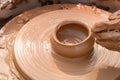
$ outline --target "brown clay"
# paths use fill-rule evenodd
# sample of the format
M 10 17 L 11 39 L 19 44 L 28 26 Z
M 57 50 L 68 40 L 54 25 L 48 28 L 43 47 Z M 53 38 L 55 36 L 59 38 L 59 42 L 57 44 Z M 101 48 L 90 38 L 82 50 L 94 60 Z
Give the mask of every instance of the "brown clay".
M 120 19 L 120 10 L 117 11 L 109 16 L 109 20 L 113 20 Z
M 109 15 L 111 14 L 103 10 L 98 9 L 95 7 L 89 7 L 85 5 L 79 4 L 80 5 L 66 4 L 61 5 L 63 4 L 55 4 L 51 6 L 52 5 L 50 5 L 42 7 L 36 8 L 32 10 L 25 12 L 22 14 L 14 18 L 10 21 L 0 30 L 1 34 L 7 34 L 18 31 L 22 28 L 21 27 L 34 17 L 38 15 L 49 11 L 58 10 L 58 9 L 61 10 L 67 9 L 70 10 L 68 9 L 79 10 L 79 9 L 82 10 L 80 9 L 84 10 L 84 8 L 87 12 L 97 14 L 103 14 L 101 13 L 109 14 Z M 106 16 L 104 14 L 100 16 Z M 37 13 L 34 13 L 35 12 Z
M 70 4 L 65 4 L 61 5 L 63 4 L 58 5 L 54 4 L 56 5 L 52 5 L 41 7 L 39 7 L 35 9 L 28 11 L 27 11 L 16 17 L 10 21 L 2 28 L 0 32 L 1 32 L 0 41 L 0 48 L 1 46 L 0 52 L 0 56 L 1 54 L 0 59 L 1 63 L 0 64 L 1 65 L 0 72 L 0 79 L 2 79 L 2 80 L 7 78 L 9 80 L 13 80 L 13 78 L 17 80 L 21 80 L 22 78 L 18 72 L 17 71 L 14 65 L 12 60 L 13 60 L 12 54 L 13 50 L 13 44 L 11 46 L 11 41 L 14 42 L 15 37 L 14 39 L 13 36 L 17 34 L 16 32 L 18 32 L 24 24 L 25 24 L 31 19 L 36 16 L 46 12 L 58 9 L 70 9 L 74 7 L 76 8 L 74 9 L 78 9 L 76 5 Z M 9 45 L 9 50 L 6 49 L 8 49 L 7 45 L 8 47 Z M 11 35 L 12 37 L 10 37 Z M 34 13 L 35 12 L 37 13 Z
M 23 25 L 25 24 L 30 20 L 40 14 L 44 14 L 43 13 L 51 11 L 61 9 L 59 10 L 66 9 L 70 9 L 74 8 L 78 10 L 80 8 L 75 5 L 71 4 L 55 4 L 53 5 L 48 5 L 43 7 L 39 7 L 29 11 L 27 11 L 21 14 L 14 18 L 10 21 L 2 28 L 0 32 L 2 33 L 0 34 L 5 34 L 3 35 L 8 34 L 9 34 L 20 30 Z
M 92 12 L 92 10 L 88 9 L 88 10 L 84 8 L 85 9 L 80 8 L 80 11 L 74 10 L 63 10 L 50 12 L 37 17 L 33 19 L 26 24 L 24 26 L 19 32 L 15 41 L 14 52 L 14 58 L 15 64 L 19 72 L 27 79 L 33 79 L 40 80 L 38 79 L 48 80 L 50 79 L 55 80 L 59 80 L 63 79 L 68 80 L 81 79 L 89 79 L 91 73 L 91 76 L 94 72 L 87 73 L 92 70 L 94 65 L 95 65 L 96 59 L 95 55 L 94 52 L 90 55 L 86 57 L 74 58 L 76 59 L 68 58 L 63 55 L 64 57 L 61 56 L 52 49 L 51 46 L 53 46 L 53 44 L 51 44 L 50 38 L 52 34 L 56 28 L 61 22 L 68 21 L 76 21 L 80 22 L 79 24 L 83 23 L 83 24 L 87 25 L 90 30 L 92 26 L 92 25 L 96 23 L 97 22 L 106 21 L 108 16 L 108 14 L 104 14 L 103 15 L 96 13 Z M 95 53 L 98 54 L 99 50 L 98 49 Z M 62 42 L 63 46 L 63 47 L 67 45 L 64 44 Z M 86 75 L 82 76 L 82 75 L 86 73 Z M 101 64 L 96 66 L 99 66 L 103 64 Z M 88 75 L 89 75 L 89 77 L 85 77 Z M 92 78 L 92 80 L 96 80 L 95 79 Z M 65 50 L 61 51 L 64 52 L 65 52 Z M 68 47 L 70 46 L 68 45 L 66 46 Z M 59 40 L 60 44 L 62 44 L 61 43 Z M 99 67 L 94 68 L 95 69 Z M 34 75 L 32 74 L 33 72 L 34 74 Z M 95 21 L 92 20 L 94 19 Z M 62 53 L 65 54 L 67 53 Z
M 80 22 L 75 21 L 71 21 L 67 20 L 65 21 L 64 21 L 58 24 L 55 30 L 52 34 L 51 39 L 51 45 L 53 49 L 54 52 L 59 54 L 65 57 L 74 58 L 78 58 L 82 56 L 86 56 L 87 54 L 87 56 L 91 54 L 93 50 L 94 40 L 92 36 L 91 37 L 91 32 L 89 26 L 87 26 L 84 24 Z
M 114 12 L 120 9 L 120 1 L 118 0 L 92 0 L 91 2 L 95 4 L 97 6 L 102 9 L 102 8 L 111 12 Z
M 93 25 L 97 22 L 107 21 L 108 19 L 109 13 L 100 10 L 94 7 L 92 9 L 92 7 L 77 5 L 79 7 L 71 8 L 77 10 L 69 10 L 71 11 L 66 10 L 61 11 L 57 11 L 46 13 L 31 20 L 26 24 L 25 24 L 21 30 L 19 29 L 16 31 L 20 31 L 19 32 L 16 39 L 15 40 L 15 44 L 13 48 L 11 45 L 10 53 L 14 53 L 14 62 L 17 69 L 20 73 L 25 79 L 26 80 L 41 80 L 39 79 L 46 80 L 95 80 L 112 80 L 117 79 L 117 78 L 120 74 L 119 75 L 120 69 L 119 70 L 120 64 L 120 57 L 119 59 L 120 53 L 108 50 L 96 44 L 94 46 L 94 51 L 89 56 L 85 57 L 73 58 L 75 59 L 71 58 L 63 57 L 52 51 L 51 43 L 50 39 L 56 28 L 61 22 L 67 21 L 71 21 L 80 22 L 79 24 L 81 24 L 85 25 L 91 29 Z M 9 34 L 9 30 L 8 28 L 8 32 Z M 15 38 L 10 38 L 13 39 Z
M 119 17 L 120 11 L 118 11 L 113 14 L 109 16 L 109 21 L 102 22 L 95 24 L 94 28 L 92 29 L 93 35 L 97 40 L 97 43 L 103 46 L 104 47 L 105 47 L 111 50 L 120 51 L 120 15 Z

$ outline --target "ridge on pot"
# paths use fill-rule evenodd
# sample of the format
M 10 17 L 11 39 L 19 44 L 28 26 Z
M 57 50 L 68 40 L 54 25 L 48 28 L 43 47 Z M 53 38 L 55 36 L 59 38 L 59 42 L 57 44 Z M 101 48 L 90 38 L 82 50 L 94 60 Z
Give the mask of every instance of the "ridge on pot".
M 91 54 L 93 50 L 94 42 L 94 38 L 91 36 L 91 32 L 89 26 L 85 25 L 85 24 L 78 21 L 61 21 L 63 22 L 59 23 L 52 34 L 51 38 L 50 41 L 51 39 L 51 44 L 53 51 L 54 52 L 62 56 L 72 58 L 78 58 L 82 56 L 87 56 Z

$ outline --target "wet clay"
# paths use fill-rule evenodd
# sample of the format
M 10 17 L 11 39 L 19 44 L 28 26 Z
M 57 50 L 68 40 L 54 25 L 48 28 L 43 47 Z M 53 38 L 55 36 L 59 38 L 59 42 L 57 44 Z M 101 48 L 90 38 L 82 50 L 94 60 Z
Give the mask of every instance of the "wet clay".
M 53 52 L 51 46 L 50 38 L 51 34 L 55 28 L 58 24 L 59 23 L 65 20 L 79 21 L 83 23 L 91 28 L 93 24 L 97 23 L 95 22 L 107 21 L 108 19 L 109 14 L 105 14 L 107 13 L 96 8 L 92 8 L 86 6 L 76 5 L 79 6 L 71 9 L 76 9 L 78 10 L 68 11 L 57 11 L 44 14 L 33 19 L 26 24 L 24 26 L 19 32 L 15 41 L 15 46 L 10 48 L 10 52 L 15 55 L 13 55 L 14 63 L 17 69 L 20 73 L 25 79 L 26 80 L 33 80 L 31 79 L 40 80 L 38 79 L 47 80 L 51 79 L 54 80 L 64 80 L 62 79 L 69 80 L 113 80 L 117 78 L 120 74 L 119 75 L 120 68 L 119 70 L 120 63 L 119 65 L 120 57 L 119 59 L 120 53 L 108 50 L 96 44 L 93 46 L 95 46 L 93 52 L 88 56 L 74 59 L 63 57 Z M 35 23 L 32 22 L 37 22 Z
M 0 30 L 1 34 L 5 34 L 3 35 L 8 34 L 9 34 L 20 30 L 23 25 L 25 24 L 34 17 L 35 17 L 40 14 L 51 11 L 60 9 L 61 10 L 66 9 L 70 9 L 74 8 L 78 10 L 80 8 L 75 5 L 71 4 L 53 4 L 55 5 L 50 5 L 36 8 L 32 10 L 28 11 L 25 12 L 21 14 L 14 18 L 10 21 Z M 35 12 L 37 13 L 34 13 Z
M 92 28 L 93 36 L 97 39 L 97 43 L 101 44 L 102 46 L 107 48 L 111 50 L 120 51 L 120 21 L 119 17 L 120 19 L 119 13 L 120 15 L 120 11 L 119 11 L 117 12 L 116 12 L 113 14 L 109 16 L 109 21 L 97 23 L 95 24 L 93 30 Z
M 81 80 L 85 79 L 88 80 L 96 80 L 97 76 L 98 73 L 100 69 L 110 66 L 114 66 L 114 64 L 110 63 L 111 61 L 111 56 L 107 55 L 109 54 L 113 56 L 115 53 L 108 51 L 102 47 L 95 45 L 93 53 L 87 57 L 83 57 L 74 59 L 63 57 L 53 52 L 51 46 L 50 37 L 52 33 L 58 24 L 64 21 L 70 21 L 68 20 L 77 21 L 81 21 L 79 22 L 86 24 L 90 29 L 95 22 L 90 19 L 92 19 L 96 20 L 96 22 L 100 22 L 104 20 L 106 21 L 109 18 L 105 18 L 109 15 L 106 15 L 106 17 L 101 16 L 97 16 L 98 14 L 89 13 L 89 10 L 87 13 L 87 10 L 83 11 L 71 10 L 62 10 L 60 11 L 55 11 L 43 14 L 40 16 L 38 16 L 30 21 L 26 24 L 24 26 L 19 32 L 15 41 L 14 51 L 15 63 L 18 70 L 26 79 L 33 79 L 40 80 L 38 79 L 48 80 L 50 79 L 55 80 L 59 80 L 63 79 L 68 80 L 72 80 L 76 79 Z M 112 79 L 116 77 L 118 75 L 115 75 L 115 76 L 110 79 Z M 116 61 L 112 63 L 115 63 L 116 65 Z M 36 22 L 37 23 L 32 23 L 32 22 Z M 120 53 L 116 53 L 117 55 Z M 31 73 L 35 73 L 34 75 Z M 104 64 L 109 63 L 106 65 Z M 84 18 L 87 17 L 87 19 Z M 102 56 L 104 55 L 105 57 Z M 34 30 L 33 28 L 34 26 Z M 31 60 L 32 58 L 32 62 Z
M 1 64 L 0 72 L 1 70 L 0 75 L 0 79 L 11 80 L 15 79 L 18 80 L 22 80 L 22 78 L 18 72 L 17 71 L 13 63 L 13 53 L 12 55 L 13 49 L 13 45 L 11 45 L 11 39 L 13 43 L 15 41 L 13 41 L 15 38 L 9 36 L 13 36 L 17 34 L 17 33 L 21 28 L 21 27 L 34 17 L 43 13 L 54 10 L 59 9 L 70 9 L 74 7 L 76 8 L 74 9 L 78 9 L 76 5 L 70 4 L 65 4 L 61 5 L 63 4 L 58 5 L 54 4 L 56 5 L 52 5 L 41 7 L 39 7 L 35 9 L 28 11 L 24 12 L 24 13 L 16 17 L 7 23 L 0 31 L 1 32 L 0 41 L 1 45 L 0 43 L 1 50 L 0 48 L 1 51 L 0 52 L 1 57 L 0 60 L 1 58 L 0 62 L 1 60 L 0 66 Z M 11 38 L 10 40 L 8 39 Z M 9 45 L 9 50 L 8 48 Z M 34 13 L 35 12 L 37 13 Z
M 89 26 L 86 25 L 80 22 L 75 21 L 71 21 L 65 20 L 67 21 L 63 21 L 60 23 L 58 23 L 58 26 L 54 29 L 56 30 L 52 33 L 51 40 L 51 45 L 54 52 L 59 54 L 63 56 L 63 57 L 76 58 L 80 58 L 82 56 L 87 56 L 91 54 L 93 50 L 94 40 L 89 29 Z M 88 48 L 87 49 L 87 50 L 84 49 Z
M 83 27 L 84 28 L 81 28 L 83 25 L 72 23 L 71 24 L 67 24 L 60 27 L 58 31 L 56 32 L 56 36 L 60 42 L 61 42 L 68 45 L 77 44 L 78 44 L 85 39 L 88 35 L 88 30 Z
M 91 6 L 93 5 L 98 7 L 99 8 L 109 11 L 114 12 L 112 11 L 116 11 L 120 9 L 120 1 L 118 0 L 114 0 L 116 1 L 112 0 L 107 1 L 99 0 L 91 0 L 93 1 L 89 0 L 74 0 L 76 1 L 72 0 L 33 0 L 35 1 L 31 0 L 0 0 L 0 4 L 1 2 L 0 7 L 0 27 L 1 27 L 11 19 L 17 15 L 27 10 L 29 10 L 38 6 L 42 6 L 61 3 L 63 4 L 64 3 L 72 3 L 76 4 L 80 3 L 88 5 L 92 5 Z
M 0 31 L 1 34 L 7 34 L 18 31 L 22 28 L 21 27 L 34 17 L 40 14 L 50 11 L 57 10 L 57 9 L 62 10 L 66 9 L 69 10 L 69 9 L 76 10 L 81 10 L 85 11 L 85 10 L 91 14 L 97 14 L 102 16 L 107 17 L 104 15 L 109 14 L 111 14 L 103 10 L 98 9 L 95 7 L 89 7 L 85 5 L 80 4 L 76 5 L 70 4 L 62 4 L 64 5 L 60 4 L 53 4 L 55 5 L 50 5 L 37 8 L 34 9 L 29 11 L 25 12 L 22 14 L 14 18 L 5 25 Z M 101 15 L 102 13 L 106 13 L 102 15 Z M 37 13 L 34 13 L 35 12 Z

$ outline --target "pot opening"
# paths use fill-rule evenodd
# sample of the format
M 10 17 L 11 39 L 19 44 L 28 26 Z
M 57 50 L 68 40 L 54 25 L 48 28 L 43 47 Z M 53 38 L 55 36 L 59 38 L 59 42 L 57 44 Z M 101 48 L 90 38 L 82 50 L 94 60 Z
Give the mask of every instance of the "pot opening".
M 56 32 L 56 37 L 58 40 L 59 41 L 63 44 L 70 45 L 75 45 L 80 43 L 85 40 L 88 36 L 89 35 L 89 31 L 85 25 L 78 23 L 67 23 L 69 24 L 65 24 L 58 26 L 58 28 Z

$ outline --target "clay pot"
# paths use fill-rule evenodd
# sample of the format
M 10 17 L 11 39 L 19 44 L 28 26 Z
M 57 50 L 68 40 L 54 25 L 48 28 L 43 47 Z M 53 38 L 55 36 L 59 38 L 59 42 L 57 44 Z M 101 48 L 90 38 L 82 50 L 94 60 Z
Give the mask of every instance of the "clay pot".
M 93 50 L 94 40 L 92 36 L 91 37 L 91 32 L 89 26 L 88 26 L 83 23 L 76 21 L 64 21 L 60 23 L 59 23 L 55 29 L 51 37 L 51 45 L 53 49 L 54 52 L 59 54 L 65 57 L 73 58 L 77 58 L 82 56 L 89 55 Z

